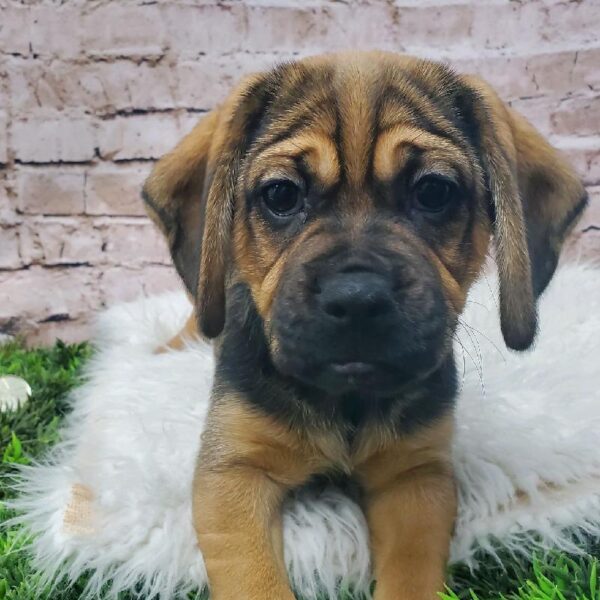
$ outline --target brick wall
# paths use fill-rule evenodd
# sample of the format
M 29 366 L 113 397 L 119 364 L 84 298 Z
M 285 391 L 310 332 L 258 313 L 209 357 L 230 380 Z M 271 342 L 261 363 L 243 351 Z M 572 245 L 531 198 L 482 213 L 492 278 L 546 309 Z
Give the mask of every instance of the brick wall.
M 448 60 L 459 69 L 480 72 L 573 159 L 590 189 L 593 207 L 571 243 L 571 252 L 600 258 L 600 2 L 596 0 L 474 0 L 267 0 L 211 2 L 207 0 L 44 0 L 0 1 L 0 331 L 25 334 L 33 342 L 86 337 L 89 317 L 108 303 L 178 286 L 161 239 L 144 215 L 139 196 L 140 185 L 153 162 L 191 128 L 200 115 L 212 107 L 242 73 L 266 67 L 281 59 L 342 48 L 382 48 Z

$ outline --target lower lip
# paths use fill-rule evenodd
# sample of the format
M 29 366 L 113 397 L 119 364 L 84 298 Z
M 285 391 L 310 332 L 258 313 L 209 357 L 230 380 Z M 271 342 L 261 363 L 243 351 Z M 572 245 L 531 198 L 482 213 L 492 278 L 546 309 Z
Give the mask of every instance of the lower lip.
M 362 362 L 347 362 L 345 363 L 333 363 L 331 366 L 334 372 L 340 375 L 352 377 L 369 375 L 374 372 L 376 368 L 374 364 Z

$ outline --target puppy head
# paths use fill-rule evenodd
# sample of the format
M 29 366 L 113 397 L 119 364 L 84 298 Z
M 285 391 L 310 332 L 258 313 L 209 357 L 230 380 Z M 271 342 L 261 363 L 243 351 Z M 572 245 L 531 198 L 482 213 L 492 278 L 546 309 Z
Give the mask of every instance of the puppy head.
M 236 281 L 247 283 L 263 323 L 275 366 L 285 374 L 334 394 L 363 389 L 384 394 L 435 370 L 451 350 L 452 335 L 469 289 L 481 266 L 493 235 L 500 278 L 501 325 L 508 347 L 525 350 L 532 342 L 536 331 L 536 299 L 551 279 L 565 235 L 585 204 L 584 189 L 570 168 L 526 121 L 506 107 L 483 81 L 457 75 L 442 65 L 396 55 L 365 53 L 319 57 L 285 65 L 245 80 L 222 106 L 209 115 L 169 154 L 158 162 L 145 185 L 144 194 L 150 213 L 166 235 L 178 270 L 196 304 L 200 328 L 209 338 L 218 335 L 224 327 L 227 282 Z

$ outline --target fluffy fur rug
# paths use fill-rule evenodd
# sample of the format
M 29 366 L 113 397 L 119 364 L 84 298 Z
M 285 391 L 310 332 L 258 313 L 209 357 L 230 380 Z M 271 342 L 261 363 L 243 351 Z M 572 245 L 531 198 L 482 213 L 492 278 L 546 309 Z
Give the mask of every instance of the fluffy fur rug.
M 94 595 L 109 582 L 113 593 L 139 585 L 142 597 L 170 598 L 205 583 L 205 573 L 191 526 L 191 479 L 208 402 L 213 366 L 210 348 L 198 342 L 181 352 L 155 355 L 152 350 L 170 337 L 184 321 L 190 308 L 183 294 L 170 294 L 115 307 L 100 317 L 97 338 L 98 351 L 87 370 L 88 382 L 73 395 L 73 411 L 63 432 L 63 441 L 43 463 L 24 470 L 19 485 L 22 494 L 16 504 L 29 531 L 35 535 L 32 549 L 40 570 L 49 578 L 64 575 L 73 580 L 89 568 L 94 571 L 87 591 Z M 517 355 L 505 349 L 499 330 L 493 281 L 483 278 L 473 291 L 458 334 L 457 358 L 463 381 L 456 412 L 457 431 L 454 456 L 460 492 L 460 510 L 452 550 L 452 561 L 472 561 L 477 547 L 493 551 L 499 543 L 519 550 L 532 544 L 569 548 L 575 531 L 600 532 L 600 273 L 580 266 L 563 268 L 541 302 L 539 339 L 533 352 Z M 301 490 L 287 502 L 285 513 L 285 556 L 292 583 L 306 598 L 316 598 L 319 588 L 332 593 L 340 583 L 367 591 L 370 579 L 368 543 L 364 518 L 358 506 L 334 488 Z

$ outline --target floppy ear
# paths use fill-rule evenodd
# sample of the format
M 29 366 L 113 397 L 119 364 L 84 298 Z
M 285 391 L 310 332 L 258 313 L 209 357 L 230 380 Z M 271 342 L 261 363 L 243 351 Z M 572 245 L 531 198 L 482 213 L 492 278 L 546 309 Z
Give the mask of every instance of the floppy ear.
M 208 289 L 200 291 L 200 264 L 208 259 L 202 251 L 203 241 L 213 238 L 211 229 L 219 226 L 215 208 L 208 210 L 210 191 L 209 176 L 219 150 L 219 142 L 216 138 L 217 129 L 221 125 L 223 108 L 219 108 L 203 118 L 185 138 L 170 152 L 158 161 L 144 185 L 142 196 L 146 205 L 147 212 L 165 235 L 174 264 L 188 292 L 194 300 L 195 310 L 201 330 L 206 334 L 198 303 L 199 298 L 219 296 L 224 274 L 218 271 L 210 278 L 217 291 Z M 209 287 L 206 275 L 201 287 Z M 210 310 L 211 314 L 220 311 L 218 306 Z M 213 328 L 209 325 L 208 330 L 212 333 Z M 221 319 L 217 313 L 217 322 Z
M 213 138 L 219 118 L 218 109 L 203 118 L 185 138 L 175 148 L 157 162 L 145 183 L 142 194 L 148 214 L 158 226 L 165 236 L 176 268 L 189 294 L 195 297 L 198 282 L 200 253 L 203 235 L 206 201 L 205 181 Z
M 539 133 L 526 119 L 505 105 L 489 85 L 475 77 L 465 77 L 468 86 L 475 91 L 475 100 L 471 106 L 476 118 L 481 156 L 489 190 L 500 285 L 500 307 L 502 332 L 508 347 L 518 350 L 527 349 L 533 342 L 537 327 L 536 301 L 554 274 L 563 242 L 586 205 L 587 197 L 584 187 L 575 172 L 566 161 Z
M 248 124 L 263 99 L 257 92 L 258 76 L 247 79 L 235 90 L 224 104 L 203 118 L 187 136 L 170 152 L 158 161 L 144 185 L 142 194 L 148 213 L 165 235 L 176 268 L 188 292 L 194 299 L 199 328 L 207 337 L 215 337 L 222 331 L 225 319 L 225 287 L 231 243 L 231 236 L 237 177 L 242 153 L 248 142 Z

